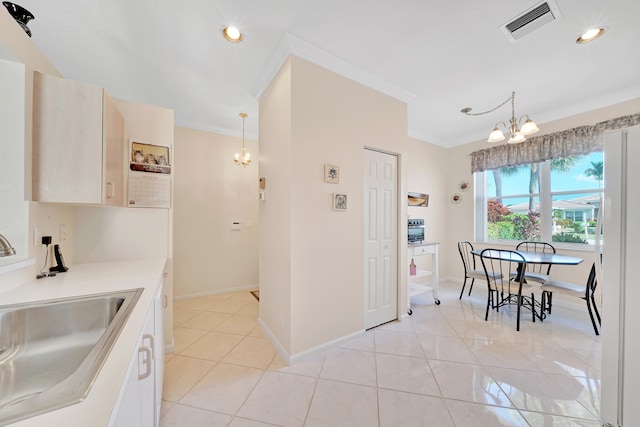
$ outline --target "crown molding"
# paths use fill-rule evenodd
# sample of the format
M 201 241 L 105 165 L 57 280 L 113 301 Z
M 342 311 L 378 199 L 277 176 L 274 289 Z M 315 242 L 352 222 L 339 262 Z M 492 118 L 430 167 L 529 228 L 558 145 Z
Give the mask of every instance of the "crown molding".
M 327 69 L 406 103 L 410 102 L 415 98 L 415 94 L 409 92 L 384 80 L 377 77 L 372 74 L 301 38 L 290 33 L 285 33 L 275 48 L 273 53 L 265 65 L 263 71 L 249 92 L 255 99 L 259 99 L 289 55 L 293 55 Z
M 204 125 L 200 123 L 190 122 L 185 121 L 181 120 L 175 120 L 175 126 L 180 127 L 201 131 L 234 137 L 242 138 L 242 133 L 241 128 L 230 128 L 215 126 Z M 258 135 L 255 133 L 245 129 L 245 139 L 258 141 Z

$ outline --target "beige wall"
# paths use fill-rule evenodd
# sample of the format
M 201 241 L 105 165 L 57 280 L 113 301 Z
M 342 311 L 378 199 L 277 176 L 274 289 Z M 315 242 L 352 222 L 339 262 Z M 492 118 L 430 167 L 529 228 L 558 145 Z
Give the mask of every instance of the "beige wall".
M 259 206 L 260 223 L 259 254 L 259 267 L 261 299 L 260 310 L 260 319 L 271 331 L 278 343 L 283 347 L 283 351 L 289 352 L 291 344 L 291 276 L 292 262 L 291 258 L 292 212 L 292 147 L 292 68 L 291 61 L 287 59 L 264 93 L 260 100 L 259 126 L 261 151 L 260 155 L 259 174 L 266 179 L 265 200 Z
M 250 140 L 245 141 L 247 149 L 256 161 L 248 167 L 236 166 L 233 161 L 234 154 L 241 149 L 243 139 L 184 128 L 176 127 L 174 154 L 175 165 L 174 172 L 174 268 L 175 274 L 174 291 L 176 297 L 181 297 L 222 292 L 235 289 L 258 288 L 258 143 Z M 231 223 L 240 222 L 241 231 L 231 231 Z M 237 125 L 242 126 L 239 117 Z
M 407 137 L 407 117 L 406 104 L 298 58 L 290 57 L 260 100 L 261 175 L 267 178 L 266 200 L 260 207 L 262 233 L 260 243 L 261 319 L 290 356 L 294 357 L 324 344 L 362 331 L 364 326 L 363 229 L 364 148 L 368 147 L 399 154 L 401 194 L 406 192 L 409 147 L 420 147 Z M 323 181 L 323 168 L 326 163 L 340 166 L 340 184 L 328 184 Z M 345 193 L 349 196 L 347 213 L 332 211 L 331 202 L 333 192 Z M 406 266 L 402 262 L 399 268 L 401 290 L 398 305 L 406 310 Z M 411 185 L 426 187 L 425 176 L 417 176 Z M 406 219 L 407 207 L 401 202 L 400 217 Z M 406 243 L 403 228 L 399 226 L 399 241 Z M 406 259 L 406 248 L 402 247 L 399 260 Z

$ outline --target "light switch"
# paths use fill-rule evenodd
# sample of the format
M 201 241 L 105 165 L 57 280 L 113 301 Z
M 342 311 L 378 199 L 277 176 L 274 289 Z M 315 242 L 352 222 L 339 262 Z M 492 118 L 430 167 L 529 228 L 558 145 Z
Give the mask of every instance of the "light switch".
M 231 230 L 236 231 L 242 230 L 241 229 L 241 227 L 240 222 L 232 222 L 231 229 Z

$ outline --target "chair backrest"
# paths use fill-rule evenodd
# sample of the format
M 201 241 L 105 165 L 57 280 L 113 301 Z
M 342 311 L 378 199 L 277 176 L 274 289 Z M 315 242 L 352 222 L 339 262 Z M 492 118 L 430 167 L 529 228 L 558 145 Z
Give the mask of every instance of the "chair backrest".
M 526 251 L 526 252 L 549 253 L 556 253 L 555 247 L 549 243 L 544 242 L 530 241 L 523 241 L 516 246 L 516 250 Z M 530 265 L 530 271 L 543 274 L 550 274 L 551 264 L 546 265 L 544 264 L 538 264 L 536 265 Z
M 591 268 L 588 278 L 586 287 L 586 291 L 585 298 L 588 298 L 595 293 L 595 292 L 597 285 L 596 267 L 595 262 L 594 262 Z
M 465 271 L 465 275 L 476 268 L 475 260 L 475 256 L 470 252 L 474 249 L 472 244 L 468 241 L 458 241 L 458 247 Z
M 490 288 L 501 292 L 514 294 L 513 289 L 514 282 L 521 289 L 517 292 L 520 293 L 524 279 L 524 274 L 527 268 L 527 264 L 524 257 L 516 251 L 509 250 L 493 249 L 484 249 L 481 253 L 481 261 L 487 277 Z M 519 276 L 511 279 L 510 274 L 515 271 L 519 272 Z

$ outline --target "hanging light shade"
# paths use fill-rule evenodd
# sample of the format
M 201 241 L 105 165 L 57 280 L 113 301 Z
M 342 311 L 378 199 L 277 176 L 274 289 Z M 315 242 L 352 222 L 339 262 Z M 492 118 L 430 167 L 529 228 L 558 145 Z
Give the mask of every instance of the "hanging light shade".
M 527 116 L 526 115 L 527 119 L 523 125 L 521 126 L 520 131 L 523 135 L 530 135 L 535 133 L 539 131 L 539 130 L 536 124 Z
M 515 92 L 512 92 L 511 96 L 501 104 L 490 110 L 478 113 L 471 113 L 471 107 L 466 107 L 461 110 L 463 114 L 474 116 L 486 114 L 494 111 L 511 101 L 512 111 L 512 115 L 509 121 L 510 125 L 508 128 L 510 136 L 508 143 L 520 143 L 526 140 L 526 135 L 530 135 L 539 131 L 539 129 L 535 123 L 530 119 L 528 115 L 523 115 L 517 120 L 515 116 L 515 109 L 514 105 L 515 101 Z M 502 141 L 506 138 L 503 132 L 499 127 L 501 123 L 506 129 L 507 127 L 504 122 L 498 122 L 486 141 L 493 143 Z M 526 119 L 522 126 L 518 128 L 518 124 L 524 120 L 522 119 Z
M 240 113 L 239 115 L 242 119 L 242 149 L 241 153 L 235 153 L 234 161 L 237 166 L 241 165 L 245 167 L 251 164 L 251 160 L 250 153 L 246 150 L 245 145 L 245 119 L 249 116 L 245 113 Z
M 488 139 L 488 142 L 499 142 L 505 139 L 504 133 L 499 128 L 497 124 L 493 130 L 490 135 Z

